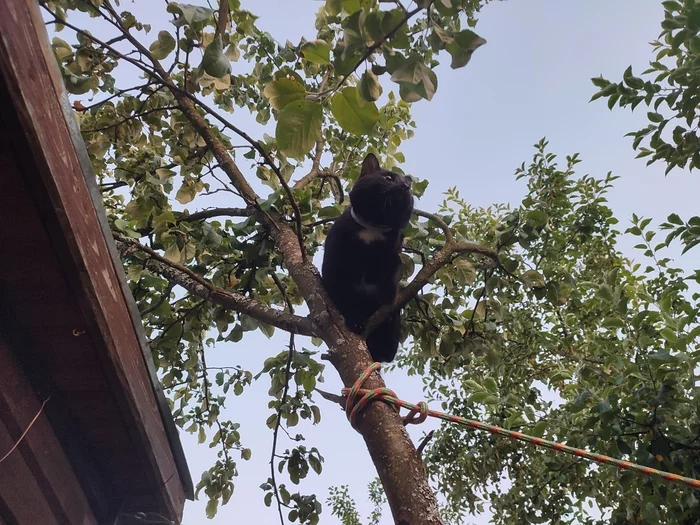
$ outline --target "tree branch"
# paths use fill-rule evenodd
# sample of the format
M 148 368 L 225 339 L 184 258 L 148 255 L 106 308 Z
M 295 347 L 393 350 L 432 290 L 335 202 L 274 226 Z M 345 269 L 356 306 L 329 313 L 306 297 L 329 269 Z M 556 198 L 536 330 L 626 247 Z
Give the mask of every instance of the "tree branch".
M 454 257 L 465 254 L 477 254 L 490 258 L 495 264 L 499 264 L 498 252 L 492 249 L 477 243 L 463 241 L 459 242 L 447 242 L 429 261 L 428 259 L 412 281 L 400 291 L 393 305 L 385 306 L 381 308 L 369 319 L 365 333 L 366 334 L 388 317 L 393 312 L 401 308 L 417 295 L 422 288 L 426 285 L 437 271 L 451 262 Z
M 106 130 L 118 127 L 127 122 L 134 119 L 146 116 L 146 115 L 158 112 L 163 112 L 175 110 L 180 109 L 176 106 L 166 106 L 164 107 L 154 108 L 143 112 L 134 114 L 124 118 L 117 122 L 113 124 L 99 128 L 87 129 L 81 130 L 86 133 L 106 131 Z
M 305 175 L 293 185 L 295 189 L 302 189 L 312 182 L 321 172 L 320 167 L 320 162 L 323 151 L 324 142 L 320 138 L 316 143 L 315 153 L 312 162 L 312 168 L 309 173 Z
M 183 288 L 193 295 L 228 309 L 245 314 L 259 321 L 279 328 L 286 331 L 302 335 L 315 336 L 316 331 L 310 318 L 297 316 L 286 312 L 274 309 L 243 295 L 216 287 L 189 269 L 166 259 L 156 252 L 132 239 L 115 233 L 114 236 L 118 244 L 128 247 L 130 253 L 139 251 L 147 255 L 146 267 Z
M 205 219 L 217 217 L 248 217 L 251 215 L 250 211 L 244 208 L 214 208 L 205 210 L 193 213 L 189 215 L 183 216 L 177 219 L 177 222 L 192 222 Z
M 445 236 L 446 243 L 453 243 L 453 235 L 449 227 L 445 221 L 437 215 L 418 209 L 414 209 L 414 214 L 421 217 L 428 219 L 436 223 L 440 228 L 443 232 Z
M 107 16 L 94 6 L 97 12 L 101 14 L 103 18 L 120 30 L 128 41 L 137 48 L 140 53 L 147 57 L 153 65 L 153 71 L 140 62 L 125 55 L 92 35 L 61 19 L 45 6 L 43 6 L 57 21 L 114 53 L 116 57 L 126 60 L 149 76 L 156 77 L 163 85 L 169 89 L 180 105 L 180 110 L 189 112 L 188 119 L 198 130 L 206 129 L 209 136 L 219 145 L 237 173 L 236 179 L 243 182 L 249 191 L 241 192 L 249 205 L 257 208 L 257 197 L 238 168 L 227 153 L 223 144 L 211 131 L 208 124 L 195 109 L 194 104 L 218 120 L 226 127 L 251 144 L 277 176 L 294 210 L 297 227 L 296 235 L 302 259 L 306 260 L 306 254 L 302 231 L 301 212 L 289 186 L 283 176 L 279 168 L 259 142 L 231 123 L 215 110 L 186 90 L 181 88 L 173 83 L 170 76 L 162 66 L 159 61 L 154 58 L 146 47 L 142 44 L 117 22 L 113 21 Z M 118 14 L 106 3 L 107 9 L 119 20 Z M 212 144 L 211 140 L 207 142 L 208 146 Z M 193 118 L 198 121 L 193 123 Z
M 228 0 L 220 0 L 220 3 L 218 13 L 217 25 L 216 29 L 215 36 L 222 36 L 225 31 L 228 20 L 229 14 L 229 4 Z

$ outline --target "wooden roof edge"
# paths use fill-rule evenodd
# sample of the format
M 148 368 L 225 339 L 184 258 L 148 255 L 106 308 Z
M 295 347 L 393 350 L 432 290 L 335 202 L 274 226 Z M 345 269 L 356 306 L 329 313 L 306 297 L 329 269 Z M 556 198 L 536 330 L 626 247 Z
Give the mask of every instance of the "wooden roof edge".
M 139 312 L 127 283 L 126 276 L 108 222 L 89 157 L 65 90 L 58 65 L 55 60 L 37 3 L 24 0 L 9 0 L 9 11 L 0 18 L 1 36 L 4 32 L 7 40 L 0 36 L 0 63 L 5 63 L 5 71 L 0 71 L 4 76 L 13 75 L 18 82 L 19 71 L 11 71 L 13 66 L 28 69 L 29 65 L 19 63 L 20 59 L 32 53 L 35 59 L 40 55 L 48 73 L 48 78 L 41 78 L 43 66 L 31 69 L 31 81 L 41 85 L 45 96 L 53 98 L 50 93 L 56 93 L 56 100 L 51 105 L 61 107 L 62 119 L 68 130 L 69 140 L 78 163 L 88 193 L 115 273 L 118 279 L 122 298 L 127 308 L 133 331 L 141 351 L 144 367 L 150 380 L 154 400 L 186 498 L 192 500 L 194 496 L 193 484 L 177 429 L 157 375 Z M 30 135 L 39 128 L 32 122 L 33 130 L 25 129 L 25 133 Z M 13 51 L 23 47 L 35 47 L 34 51 Z M 19 90 L 16 94 L 25 95 Z M 20 38 L 22 42 L 13 40 Z
M 186 458 L 173 417 L 156 370 L 138 308 L 128 285 L 127 278 L 118 250 L 114 241 L 90 159 L 66 91 L 61 82 L 61 91 L 62 95 L 59 100 L 67 124 L 70 131 L 70 138 L 82 169 L 83 176 L 91 196 L 102 232 L 104 236 L 115 270 L 119 278 L 119 282 L 139 343 L 166 433 L 186 495 L 188 500 L 194 500 L 194 487 Z M 60 71 L 55 61 L 48 61 L 54 77 L 61 78 Z
M 190 500 L 194 500 L 194 488 L 184 452 L 175 423 L 156 370 L 139 311 L 127 282 L 127 277 L 115 242 L 109 224 L 95 176 L 88 154 L 67 95 L 64 89 L 60 102 L 63 112 L 70 131 L 70 138 L 74 145 L 77 156 L 81 166 L 83 175 L 94 204 L 99 223 L 107 244 L 108 249 L 116 272 L 119 278 L 120 287 L 140 345 L 145 363 L 164 426 L 176 463 L 186 496 Z M 53 64 L 56 68 L 56 73 L 60 75 L 57 64 Z

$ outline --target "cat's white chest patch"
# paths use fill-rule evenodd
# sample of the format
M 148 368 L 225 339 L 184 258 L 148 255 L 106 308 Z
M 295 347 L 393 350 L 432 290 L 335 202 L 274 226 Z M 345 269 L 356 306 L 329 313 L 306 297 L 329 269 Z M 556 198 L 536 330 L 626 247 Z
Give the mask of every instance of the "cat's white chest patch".
M 363 228 L 358 234 L 359 239 L 366 244 L 370 244 L 374 242 L 377 242 L 386 240 L 386 235 L 381 231 L 377 229 L 371 228 Z
M 377 284 L 368 283 L 364 274 L 361 279 L 360 283 L 356 284 L 355 286 L 355 290 L 364 295 L 373 296 L 377 294 L 378 288 Z

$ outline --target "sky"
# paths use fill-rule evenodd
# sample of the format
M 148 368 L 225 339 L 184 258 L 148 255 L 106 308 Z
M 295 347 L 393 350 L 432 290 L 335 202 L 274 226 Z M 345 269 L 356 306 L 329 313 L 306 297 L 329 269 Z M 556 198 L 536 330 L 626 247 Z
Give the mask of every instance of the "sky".
M 511 0 L 494 2 L 483 9 L 476 31 L 489 42 L 477 50 L 468 66 L 453 72 L 448 65 L 438 67 L 439 87 L 432 102 L 420 101 L 411 107 L 417 126 L 415 137 L 401 146 L 406 158 L 404 172 L 431 180 L 427 193 L 419 202 L 420 209 L 434 210 L 448 187 L 457 186 L 464 198 L 475 207 L 497 203 L 518 203 L 525 194 L 524 181 L 515 182 L 513 171 L 533 156 L 535 143 L 545 136 L 550 140 L 550 150 L 561 157 L 578 152 L 583 160 L 577 171 L 601 177 L 610 171 L 621 177 L 609 194 L 610 205 L 624 230 L 632 213 L 652 218 L 657 225 L 672 211 L 684 217 L 698 213 L 696 196 L 700 194 L 700 176 L 676 170 L 664 178 L 663 165 L 646 167 L 643 160 L 635 159 L 630 140 L 623 135 L 647 124 L 643 105 L 634 113 L 620 109 L 611 112 L 604 101 L 588 103 L 595 90 L 589 78 L 600 75 L 618 81 L 628 64 L 641 73 L 651 58 L 650 42 L 658 36 L 663 13 L 659 0 Z M 262 378 L 240 397 L 228 399 L 226 417 L 241 423 L 243 445 L 254 449 L 251 461 L 238 461 L 239 475 L 232 501 L 211 521 L 204 516 L 205 501 L 187 502 L 183 525 L 226 524 L 256 520 L 266 523 L 278 523 L 276 509 L 264 507 L 263 492 L 259 487 L 269 476 L 269 454 L 272 435 L 264 424 L 269 414 L 266 381 Z M 328 485 L 349 485 L 363 519 L 371 512 L 365 486 L 377 475 L 361 438 L 348 424 L 339 408 L 321 400 L 322 420 L 318 426 L 300 424 L 297 431 L 305 433 L 307 447 L 316 446 L 325 458 L 322 476 L 311 473 L 299 488 L 303 494 L 315 493 L 325 503 Z M 314 16 L 321 3 L 317 0 L 242 0 L 242 5 L 260 17 L 257 24 L 281 42 L 314 37 Z M 283 351 L 287 339 L 278 334 L 270 340 L 255 333 L 237 344 L 227 343 L 210 350 L 208 366 L 227 366 L 239 364 L 257 374 L 265 358 Z M 149 0 L 121 1 L 122 8 L 134 12 L 139 20 L 154 23 L 154 32 L 168 26 L 162 3 Z M 213 463 L 215 451 L 197 445 L 195 436 L 181 435 L 195 484 L 201 472 Z M 386 383 L 403 398 L 415 402 L 422 398 L 421 380 L 396 370 L 385 374 Z M 261 136 L 262 130 L 245 110 L 234 113 L 234 123 Z M 332 367 L 326 369 L 324 390 L 337 392 L 342 386 Z M 637 259 L 633 239 L 623 238 L 620 245 L 626 254 Z M 416 440 L 436 424 L 428 423 L 408 429 Z M 320 523 L 338 525 L 326 505 Z M 469 519 L 472 525 L 489 524 L 489 513 Z M 381 524 L 393 522 L 387 509 Z M 313 347 L 303 337 L 297 346 Z M 293 445 L 282 438 L 281 451 Z M 290 492 L 298 490 L 287 481 Z M 188 2 L 203 5 L 202 0 Z

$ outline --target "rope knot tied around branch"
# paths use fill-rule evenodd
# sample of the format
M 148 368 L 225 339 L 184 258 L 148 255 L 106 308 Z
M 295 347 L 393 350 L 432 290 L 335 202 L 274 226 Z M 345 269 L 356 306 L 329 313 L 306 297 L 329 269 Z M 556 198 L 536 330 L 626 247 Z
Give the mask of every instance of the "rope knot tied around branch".
M 404 406 L 395 393 L 395 392 L 388 388 L 378 388 L 371 390 L 363 389 L 362 386 L 372 373 L 381 367 L 380 363 L 375 362 L 364 370 L 354 383 L 352 387 L 342 389 L 342 395 L 346 397 L 345 411 L 349 421 L 357 431 L 356 422 L 357 415 L 372 401 L 382 401 L 399 409 Z M 422 401 L 415 405 L 408 406 L 409 412 L 403 419 L 403 425 L 414 424 L 419 424 L 425 421 L 429 414 L 428 404 Z M 363 396 L 358 400 L 359 395 Z
M 356 422 L 356 417 L 371 401 L 378 400 L 393 406 L 398 409 L 405 408 L 410 411 L 403 419 L 404 425 L 422 423 L 428 416 L 467 427 L 473 429 L 485 431 L 513 440 L 519 441 L 532 445 L 562 452 L 602 464 L 610 465 L 621 470 L 631 470 L 647 476 L 659 477 L 669 481 L 680 483 L 696 489 L 700 489 L 700 480 L 691 478 L 599 454 L 537 437 L 474 420 L 429 409 L 426 403 L 422 401 L 416 404 L 399 399 L 393 391 L 387 388 L 362 389 L 362 385 L 372 373 L 380 368 L 380 364 L 375 362 L 371 365 L 360 375 L 351 388 L 342 388 L 342 395 L 346 396 L 345 411 L 351 424 L 357 431 Z M 362 396 L 358 401 L 357 396 Z

